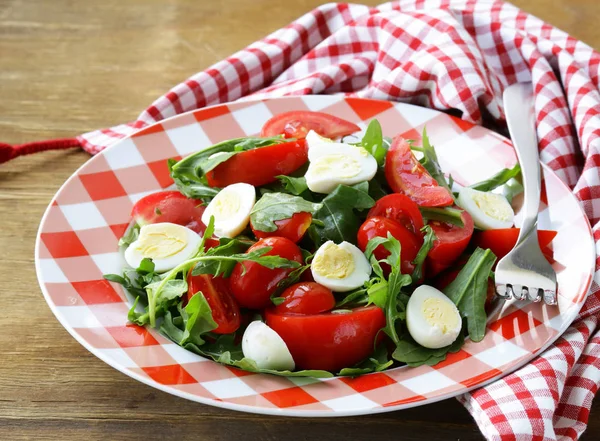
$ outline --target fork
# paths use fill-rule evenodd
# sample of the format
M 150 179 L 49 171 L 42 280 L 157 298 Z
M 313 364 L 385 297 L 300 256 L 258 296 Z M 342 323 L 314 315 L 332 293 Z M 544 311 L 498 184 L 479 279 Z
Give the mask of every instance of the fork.
M 514 84 L 506 88 L 503 95 L 503 100 L 507 123 L 521 169 L 524 189 L 524 201 L 522 209 L 523 221 L 516 245 L 507 255 L 498 262 L 495 274 L 496 294 L 503 299 L 529 300 L 533 302 L 539 302 L 543 299 L 547 305 L 557 305 L 557 286 L 556 273 L 542 253 L 538 242 L 537 225 L 541 186 L 541 173 L 539 160 L 534 111 L 533 86 L 530 82 Z

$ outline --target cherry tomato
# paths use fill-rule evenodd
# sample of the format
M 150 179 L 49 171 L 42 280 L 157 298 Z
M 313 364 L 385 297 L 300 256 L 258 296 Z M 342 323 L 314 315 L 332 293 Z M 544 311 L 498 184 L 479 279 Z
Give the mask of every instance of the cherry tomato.
M 394 192 L 405 194 L 420 206 L 426 206 L 430 207 L 439 206 L 449 206 L 453 204 L 453 198 L 449 191 L 444 187 L 440 187 L 437 183 L 415 157 L 411 150 L 407 141 L 398 135 L 394 139 L 386 155 L 385 170 L 386 180 Z
M 422 239 L 414 234 L 401 224 L 393 220 L 380 216 L 376 216 L 367 219 L 359 229 L 357 240 L 359 248 L 363 251 L 365 251 L 369 240 L 375 237 L 387 237 L 388 232 L 401 243 L 401 272 L 407 274 L 411 274 L 415 268 L 412 262 L 416 256 L 422 244 Z M 384 259 L 389 255 L 389 251 L 381 245 L 375 249 L 374 254 L 378 260 Z M 387 265 L 381 267 L 389 272 Z
M 141 198 L 134 206 L 131 215 L 138 224 L 142 225 L 167 222 L 185 226 L 198 233 L 203 233 L 206 227 L 201 221 L 201 217 L 205 209 L 202 201 L 188 198 L 177 191 L 160 191 Z
M 287 138 L 293 138 L 300 139 L 305 137 L 310 130 L 313 130 L 320 135 L 329 138 L 335 138 L 345 136 L 360 131 L 360 127 L 355 124 L 337 117 L 322 112 L 304 111 L 292 111 L 276 115 L 267 121 L 264 125 L 261 132 L 261 137 L 270 137 L 278 135 L 283 135 Z
M 373 351 L 376 337 L 380 329 L 384 327 L 386 322 L 384 313 L 378 306 L 356 308 L 349 313 L 325 313 L 313 315 L 287 314 L 280 314 L 271 309 L 265 310 L 266 324 L 281 336 L 290 351 L 298 369 L 321 369 L 335 372 L 345 367 L 350 367 L 369 356 Z
M 206 274 L 195 276 L 190 272 L 188 276 L 188 285 L 187 302 L 197 293 L 202 292 L 208 303 L 211 308 L 213 320 L 217 323 L 218 327 L 211 332 L 219 334 L 227 334 L 235 332 L 240 326 L 241 320 L 240 309 L 230 290 L 228 281 L 221 277 L 216 277 Z
M 464 211 L 461 216 L 464 226 L 460 227 L 449 223 L 435 221 L 429 222 L 437 238 L 432 248 L 429 252 L 426 263 L 427 275 L 431 277 L 437 274 L 441 271 L 451 266 L 464 251 L 469 243 L 474 230 L 474 225 L 471 217 L 468 212 Z
M 489 248 L 496 256 L 499 260 L 511 251 L 516 244 L 520 230 L 519 228 L 508 228 L 506 229 L 499 229 L 479 231 L 474 234 L 474 244 L 485 249 Z M 547 230 L 538 230 L 538 239 L 541 249 L 544 250 L 552 241 L 557 234 L 557 231 Z
M 300 282 L 289 287 L 280 295 L 285 300 L 274 308 L 274 312 L 280 314 L 291 313 L 311 315 L 329 311 L 335 306 L 335 298 L 331 290 L 320 284 L 313 282 Z
M 292 269 L 286 268 L 279 268 L 269 269 L 255 262 L 245 262 L 236 264 L 229 279 L 232 292 L 240 306 L 252 309 L 263 309 L 271 304 L 270 297 L 275 291 L 279 282 L 289 275 Z M 268 237 L 270 238 L 261 239 L 249 248 L 247 252 L 266 247 L 273 248 L 265 254 L 267 255 L 276 255 L 291 260 L 302 263 L 302 255 L 299 247 L 287 238 L 279 237 Z
M 290 218 L 274 221 L 277 228 L 274 232 L 266 232 L 255 229 L 251 223 L 251 228 L 254 234 L 258 238 L 263 238 L 277 236 L 286 238 L 297 244 L 301 240 L 312 221 L 312 214 L 305 212 L 299 212 L 293 214 Z
M 420 231 L 424 225 L 422 216 L 417 204 L 404 194 L 394 193 L 385 196 L 378 200 L 368 213 L 368 217 L 382 216 L 398 222 L 415 234 L 420 235 Z
M 276 181 L 276 176 L 290 174 L 307 162 L 308 156 L 305 141 L 301 140 L 287 142 L 240 152 L 219 165 L 205 175 L 210 187 L 224 187 L 231 184 L 243 182 L 256 186 L 264 185 Z

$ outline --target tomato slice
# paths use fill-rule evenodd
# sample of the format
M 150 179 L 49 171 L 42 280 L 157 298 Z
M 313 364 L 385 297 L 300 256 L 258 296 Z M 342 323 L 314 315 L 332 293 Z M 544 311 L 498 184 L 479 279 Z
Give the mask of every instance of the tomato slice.
M 210 171 L 206 175 L 208 185 L 212 187 L 223 187 L 236 183 L 246 183 L 256 186 L 264 185 L 276 181 L 276 176 L 290 174 L 308 161 L 308 155 L 305 141 L 302 139 L 244 151 L 233 156 Z
M 436 221 L 428 222 L 437 238 L 433 246 L 428 255 L 426 263 L 427 275 L 431 277 L 451 266 L 464 251 L 469 243 L 474 231 L 474 224 L 472 218 L 467 211 L 463 211 L 461 218 L 464 225 L 461 227 L 448 223 Z
M 279 314 L 292 313 L 310 315 L 326 312 L 332 309 L 335 305 L 335 298 L 331 290 L 324 286 L 314 282 L 300 282 L 289 287 L 283 292 L 281 296 L 284 300 L 281 304 L 277 305 L 273 311 Z
M 335 138 L 345 136 L 360 131 L 360 127 L 353 123 L 348 121 L 322 112 L 304 111 L 291 111 L 276 115 L 267 121 L 261 131 L 261 137 L 270 137 L 279 135 L 283 135 L 287 138 L 294 138 L 298 139 L 305 138 L 309 131 L 313 130 L 320 135 L 329 138 Z
M 199 233 L 203 233 L 206 227 L 201 220 L 202 215 L 205 209 L 202 201 L 188 198 L 177 191 L 160 191 L 141 198 L 134 206 L 131 214 L 137 224 L 142 225 L 167 222 L 185 226 Z
M 287 277 L 292 270 L 288 268 L 278 268 L 270 269 L 255 262 L 244 262 L 236 264 L 229 279 L 231 289 L 234 296 L 240 306 L 252 309 L 263 309 L 271 304 L 270 297 L 275 291 L 279 282 Z M 291 260 L 302 263 L 302 254 L 300 248 L 290 240 L 282 237 L 268 237 L 259 241 L 248 249 L 248 253 L 261 248 L 272 247 L 265 255 L 276 255 Z
M 411 199 L 419 205 L 431 207 L 440 206 L 450 206 L 454 202 L 451 194 L 446 188 L 440 187 L 436 180 L 432 177 L 416 158 L 412 152 L 408 143 L 403 137 L 397 135 L 394 139 L 386 155 L 385 170 L 386 180 L 394 192 L 406 194 Z
M 251 228 L 254 234 L 258 238 L 263 238 L 277 236 L 286 238 L 297 244 L 302 238 L 310 225 L 312 221 L 312 214 L 305 212 L 299 212 L 293 214 L 291 218 L 274 221 L 274 223 L 278 228 L 272 232 L 266 232 L 255 229 L 251 224 Z
M 401 243 L 401 271 L 405 274 L 412 274 L 414 267 L 412 263 L 420 248 L 422 243 L 421 237 L 414 234 L 401 224 L 393 220 L 379 216 L 369 218 L 363 223 L 359 229 L 357 240 L 359 248 L 365 252 L 369 240 L 375 237 L 387 237 L 388 232 Z M 375 257 L 379 260 L 386 258 L 390 253 L 381 245 L 374 250 Z M 386 263 L 381 267 L 388 273 L 390 269 Z
M 217 323 L 218 327 L 211 332 L 219 334 L 227 334 L 235 332 L 240 326 L 241 320 L 241 316 L 239 307 L 230 290 L 228 281 L 221 277 L 216 277 L 206 274 L 195 276 L 190 272 L 188 276 L 188 286 L 187 301 L 197 293 L 202 292 L 211 308 L 213 320 Z
M 321 369 L 335 372 L 345 367 L 351 367 L 367 357 L 373 352 L 375 339 L 379 330 L 385 326 L 386 321 L 384 313 L 381 309 L 375 306 L 357 308 L 348 313 L 327 313 L 312 315 L 288 314 L 280 314 L 271 309 L 265 310 L 266 324 L 281 336 L 290 351 L 298 369 Z
M 420 231 L 424 225 L 422 216 L 417 204 L 406 195 L 398 193 L 394 193 L 385 196 L 378 200 L 368 213 L 368 217 L 381 216 L 398 222 L 415 234 L 420 235 Z
M 506 229 L 499 229 L 479 231 L 474 234 L 474 244 L 485 249 L 489 248 L 495 254 L 499 260 L 510 252 L 516 244 L 520 230 L 519 228 L 508 228 Z M 538 239 L 541 249 L 544 250 L 552 241 L 557 235 L 557 231 L 547 230 L 538 230 Z

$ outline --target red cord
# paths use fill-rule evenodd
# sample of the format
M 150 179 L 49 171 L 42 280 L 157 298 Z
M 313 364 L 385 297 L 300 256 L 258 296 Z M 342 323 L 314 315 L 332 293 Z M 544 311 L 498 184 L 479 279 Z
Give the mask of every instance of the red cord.
M 0 143 L 0 164 L 6 162 L 19 156 L 50 150 L 59 150 L 73 148 L 82 146 L 76 138 L 65 138 L 63 139 L 59 139 L 34 142 L 18 145 L 11 145 L 3 143 Z

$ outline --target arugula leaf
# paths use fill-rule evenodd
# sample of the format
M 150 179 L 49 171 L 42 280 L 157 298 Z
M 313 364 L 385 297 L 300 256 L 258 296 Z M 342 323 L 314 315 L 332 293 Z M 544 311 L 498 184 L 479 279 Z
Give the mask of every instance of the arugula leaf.
M 339 185 L 336 189 L 322 200 L 322 206 L 313 216 L 313 218 L 323 222 L 323 227 L 316 226 L 315 228 L 322 242 L 332 240 L 337 243 L 344 241 L 355 242 L 360 223 L 359 219 L 353 210 L 364 210 L 372 207 L 375 202 L 368 194 L 368 183 L 364 182 L 351 186 Z
M 173 167 L 178 161 L 172 158 L 167 161 L 168 165 L 169 171 L 179 192 L 189 198 L 196 199 L 201 199 L 205 201 L 212 198 L 217 195 L 220 189 L 211 187 L 208 184 L 205 176 L 199 177 L 193 180 L 188 179 L 183 176 L 175 176 L 172 171 Z
M 282 371 L 267 369 L 260 369 L 253 360 L 244 357 L 241 349 L 241 345 L 236 343 L 235 334 L 220 335 L 214 342 L 206 343 L 200 347 L 194 344 L 186 343 L 185 348 L 203 356 L 209 357 L 218 362 L 239 368 L 246 371 L 261 373 L 266 373 L 280 376 L 297 377 L 302 377 L 325 378 L 333 377 L 333 374 L 327 371 L 320 370 Z
M 283 175 L 275 176 L 280 181 L 284 188 L 287 193 L 298 196 L 305 192 L 308 188 L 306 180 L 303 176 L 299 177 L 295 177 Z
M 191 297 L 187 305 L 180 311 L 183 319 L 184 327 L 183 333 L 181 339 L 178 343 L 183 346 L 190 343 L 200 346 L 206 342 L 201 336 L 219 327 L 212 317 L 212 311 L 207 301 L 202 292 L 198 292 Z
M 139 236 L 140 226 L 136 223 L 129 227 L 123 236 L 119 240 L 118 245 L 119 247 L 123 246 L 127 246 L 136 241 Z
M 518 163 L 509 169 L 506 168 L 500 171 L 490 178 L 475 184 L 471 185 L 470 188 L 480 191 L 484 191 L 484 192 L 493 190 L 498 187 L 507 183 L 511 179 L 515 178 L 520 174 L 521 170 L 520 164 Z
M 370 302 L 367 293 L 367 288 L 361 287 L 347 293 L 344 298 L 336 302 L 335 308 L 339 308 L 343 306 L 348 305 L 356 306 L 365 305 Z
M 413 283 L 417 283 L 422 279 L 423 275 L 423 266 L 427 256 L 429 252 L 433 247 L 434 243 L 437 238 L 433 230 L 430 225 L 425 225 L 421 230 L 422 233 L 424 233 L 424 238 L 423 243 L 420 249 L 412 263 L 415 265 L 412 275 L 412 279 Z
M 496 260 L 496 256 L 488 249 L 477 248 L 473 253 L 466 264 L 461 270 L 455 279 L 443 291 L 456 305 L 462 315 L 467 321 L 469 337 L 475 342 L 481 341 L 485 334 L 487 317 L 485 309 L 485 302 L 487 294 L 488 279 L 492 268 Z
M 422 148 L 414 148 L 414 150 L 421 151 L 424 155 L 420 162 L 432 177 L 437 181 L 438 185 L 447 189 L 451 195 L 453 194 L 449 185 L 442 171 L 435 149 L 430 143 L 425 126 L 422 135 Z
M 424 220 L 427 221 L 436 221 L 449 223 L 458 226 L 462 228 L 464 224 L 461 217 L 463 210 L 451 207 L 419 207 Z
M 371 120 L 363 137 L 359 144 L 375 158 L 379 166 L 382 166 L 385 160 L 387 150 L 384 145 L 383 135 L 380 123 L 375 119 Z
M 225 141 L 199 151 L 173 164 L 171 168 L 171 178 L 180 180 L 184 183 L 197 182 L 208 172 L 238 153 L 244 151 L 259 148 L 290 141 L 281 137 L 264 138 L 250 137 L 245 137 Z M 206 183 L 199 181 L 203 184 Z
M 303 212 L 314 213 L 321 208 L 320 204 L 309 202 L 298 196 L 291 195 L 284 193 L 266 193 L 255 204 L 250 214 L 250 221 L 254 229 L 266 232 L 272 232 L 277 230 L 277 226 L 274 221 L 291 218 L 295 213 Z
M 516 178 L 512 178 L 505 183 L 502 187 L 502 193 L 506 198 L 509 203 L 512 203 L 513 198 L 524 191 L 523 185 Z
M 352 377 L 372 372 L 381 372 L 393 365 L 393 360 L 389 360 L 388 351 L 386 345 L 383 344 L 378 346 L 372 356 L 360 363 L 354 367 L 342 369 L 337 375 L 342 376 L 350 376 Z
M 462 331 L 451 345 L 437 349 L 429 349 L 417 344 L 407 332 L 403 334 L 392 355 L 395 360 L 406 363 L 408 366 L 415 367 L 423 365 L 427 365 L 432 366 L 446 359 L 448 353 L 453 353 L 458 352 L 464 343 L 464 335 Z
M 377 172 L 375 176 L 369 183 L 369 188 L 368 193 L 375 201 L 389 194 L 388 190 L 385 189 L 388 188 L 383 168 L 380 167 Z

